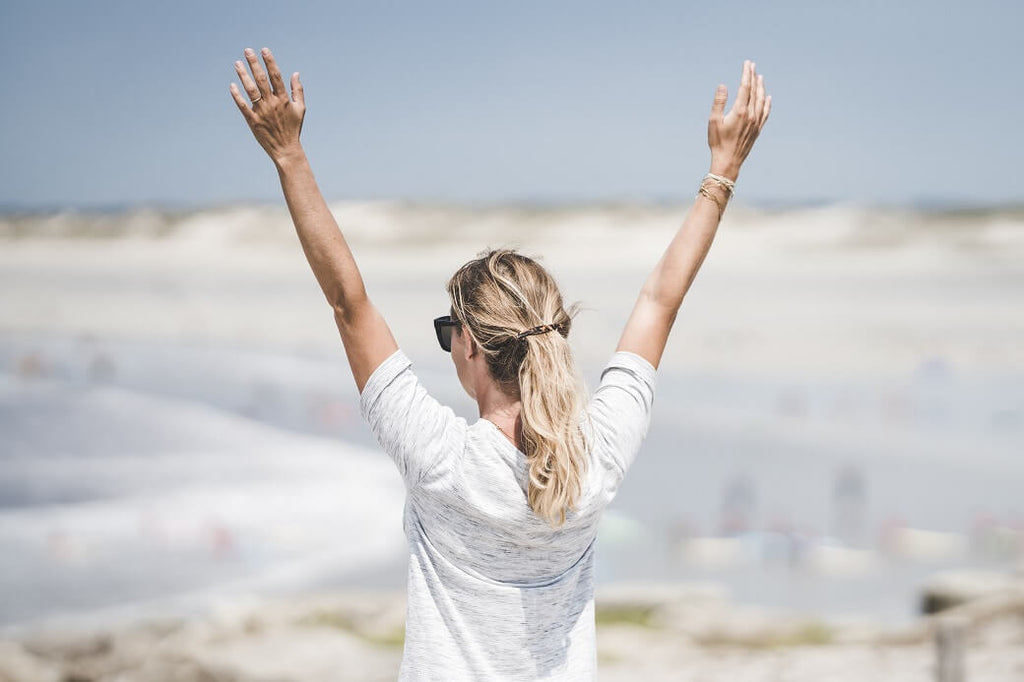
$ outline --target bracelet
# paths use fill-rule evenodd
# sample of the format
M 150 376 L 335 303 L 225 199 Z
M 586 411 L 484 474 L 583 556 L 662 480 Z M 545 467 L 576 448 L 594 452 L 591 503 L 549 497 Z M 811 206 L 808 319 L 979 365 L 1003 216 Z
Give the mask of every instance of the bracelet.
M 712 201 L 717 206 L 719 213 L 719 218 L 720 220 L 725 210 L 725 205 L 705 187 L 706 186 L 702 183 L 699 189 L 698 195 L 703 196 Z
M 724 188 L 729 192 L 730 198 L 734 195 L 735 189 L 735 182 L 730 180 L 727 178 L 708 172 L 704 179 L 706 180 L 710 179 L 720 186 Z

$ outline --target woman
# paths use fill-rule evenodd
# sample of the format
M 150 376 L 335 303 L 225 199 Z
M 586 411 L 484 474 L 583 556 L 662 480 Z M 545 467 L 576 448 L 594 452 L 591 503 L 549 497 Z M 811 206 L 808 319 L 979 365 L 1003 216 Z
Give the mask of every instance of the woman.
M 567 339 L 572 319 L 551 276 L 535 261 L 508 250 L 492 251 L 458 269 L 448 286 L 452 309 L 434 322 L 440 346 L 451 353 L 463 389 L 477 401 L 481 419 L 472 425 L 432 399 L 417 380 L 379 311 L 370 302 L 354 258 L 318 189 L 298 138 L 306 108 L 298 73 L 292 75 L 290 96 L 271 52 L 263 48 L 265 69 L 252 49 L 235 66 L 248 100 L 233 83 L 230 93 L 255 136 L 276 165 L 289 210 L 308 261 L 331 306 L 361 398 L 361 410 L 380 443 L 397 464 L 408 488 L 404 524 L 410 550 L 407 620 L 401 679 L 590 679 L 596 674 L 594 615 L 593 544 L 599 519 L 636 455 L 649 423 L 656 371 L 677 311 L 709 248 L 741 166 L 769 115 L 770 100 L 752 62 L 745 62 L 738 96 L 727 114 L 725 85 L 716 90 L 709 125 L 711 168 L 686 219 L 647 280 L 592 399 L 585 402 Z

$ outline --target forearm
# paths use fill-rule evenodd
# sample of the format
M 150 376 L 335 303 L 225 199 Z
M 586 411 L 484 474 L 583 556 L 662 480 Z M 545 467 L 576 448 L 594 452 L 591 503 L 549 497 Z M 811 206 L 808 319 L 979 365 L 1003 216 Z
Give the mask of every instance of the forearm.
M 720 187 L 709 188 L 712 198 L 699 194 L 684 221 L 645 283 L 619 341 L 617 350 L 633 352 L 645 358 L 654 366 L 658 366 L 681 303 L 710 248 L 720 221 L 721 210 L 726 198 L 726 190 Z
M 348 316 L 367 301 L 365 286 L 351 251 L 317 185 L 308 160 L 300 147 L 289 154 L 275 160 L 284 196 L 294 225 L 305 255 L 328 302 L 338 315 Z
M 646 281 L 641 293 L 641 297 L 655 304 L 669 315 L 675 315 L 698 272 L 711 246 L 720 222 L 720 207 L 713 199 L 698 194 L 694 204 L 660 260 Z M 724 207 L 729 197 L 726 189 L 706 182 L 705 186 Z

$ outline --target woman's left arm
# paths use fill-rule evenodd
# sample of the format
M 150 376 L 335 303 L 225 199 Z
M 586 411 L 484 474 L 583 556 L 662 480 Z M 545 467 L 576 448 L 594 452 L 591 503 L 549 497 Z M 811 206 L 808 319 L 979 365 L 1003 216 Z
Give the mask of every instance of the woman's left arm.
M 744 62 L 740 87 L 731 110 L 726 114 L 727 89 L 719 84 L 715 94 L 708 126 L 708 142 L 711 152 L 710 176 L 720 180 L 710 183 L 710 189 L 703 184 L 691 210 L 645 283 L 621 336 L 617 350 L 631 352 L 641 356 L 657 369 L 679 309 L 711 246 L 725 206 L 732 194 L 731 187 L 767 120 L 771 109 L 771 96 L 766 94 L 763 77 L 756 74 L 756 65 L 749 60 Z
M 292 75 L 290 97 L 270 49 L 264 48 L 262 52 L 266 71 L 253 50 L 246 48 L 245 55 L 252 76 L 241 61 L 235 63 L 236 71 L 249 98 L 248 103 L 235 84 L 231 84 L 232 97 L 257 140 L 268 154 L 276 166 L 286 202 L 304 252 L 316 278 L 332 309 L 358 390 L 362 391 L 373 371 L 399 348 L 385 320 L 369 299 L 353 254 L 321 194 L 299 138 L 305 111 L 304 92 L 297 73 Z

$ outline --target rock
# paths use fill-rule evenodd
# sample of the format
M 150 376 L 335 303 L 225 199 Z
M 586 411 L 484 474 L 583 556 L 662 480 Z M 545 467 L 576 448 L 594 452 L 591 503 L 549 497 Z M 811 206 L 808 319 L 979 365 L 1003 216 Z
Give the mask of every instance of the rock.
M 978 570 L 955 570 L 939 572 L 930 577 L 922 588 L 921 597 L 921 613 L 931 614 L 979 599 L 1012 592 L 1018 583 L 1011 574 L 996 571 Z

